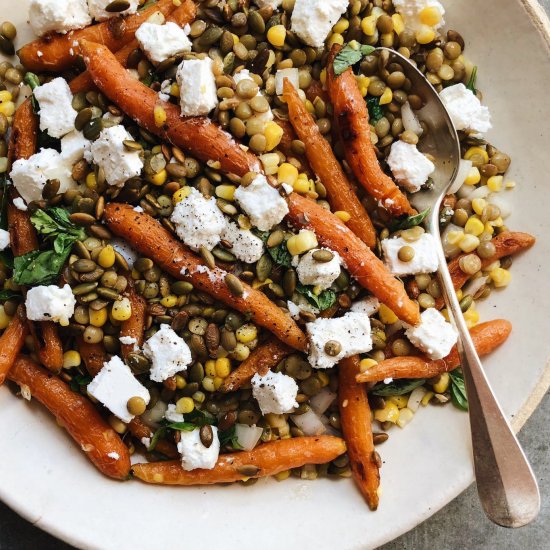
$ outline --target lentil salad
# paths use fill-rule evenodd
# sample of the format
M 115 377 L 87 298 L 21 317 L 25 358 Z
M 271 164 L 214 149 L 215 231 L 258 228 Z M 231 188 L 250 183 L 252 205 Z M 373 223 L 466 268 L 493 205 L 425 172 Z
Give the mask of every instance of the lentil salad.
M 121 118 L 130 135 L 123 146 L 143 157 L 143 173 L 125 182 L 121 189 L 109 186 L 105 169 L 82 158 L 74 164 L 71 177 L 84 186 L 61 193 L 55 179 L 46 182 L 40 200 L 28 203 L 37 230 L 36 216 L 63 216 L 56 208 L 68 211 L 74 237 L 62 275 L 78 301 L 70 325 L 60 330 L 64 351 L 61 377 L 83 394 L 92 374 L 84 358 L 83 346 L 96 346 L 107 356 L 126 355 L 121 345 L 130 347 L 125 360 L 150 393 L 148 405 L 129 398 L 128 411 L 143 420 L 149 435 L 124 438 L 131 451 L 152 435 L 158 438 L 146 447 L 153 459 L 160 443 L 178 443 L 184 432 L 194 433 L 206 431 L 167 424 L 160 411 L 171 404 L 189 425 L 216 423 L 223 451 L 241 448 L 240 426 L 255 428 L 261 442 L 341 431 L 342 403 L 337 404 L 338 368 L 316 369 L 304 356 L 286 351 L 269 367 L 292 378 L 298 387 L 292 414 L 263 413 L 246 380 L 240 390 L 227 395 L 220 392 L 228 378 L 265 345 L 268 330 L 193 286 L 170 275 L 149 257 L 136 257 L 132 268 L 121 247 L 129 245 L 113 241 L 113 227 L 101 224 L 106 204 L 123 202 L 160 221 L 169 232 L 174 234 L 173 210 L 196 192 L 208 199 L 243 232 L 253 230 L 252 217 L 235 198 L 236 191 L 255 182 L 256 174 L 239 177 L 224 174 L 217 158 L 203 162 Z M 463 39 L 453 31 L 439 37 L 433 10 L 420 15 L 426 22 L 417 30 L 408 27 L 389 2 L 353 2 L 332 29 L 325 48 L 306 47 L 291 31 L 293 6 L 284 2 L 278 11 L 254 6 L 200 3 L 197 18 L 189 27 L 193 53 L 184 56 L 210 56 L 219 103 L 211 117 L 259 156 L 264 173 L 330 212 L 332 200 L 324 184 L 315 179 L 307 158 L 308 144 L 293 135 L 283 99 L 276 89 L 277 71 L 299 68 L 296 87 L 305 107 L 344 168 L 347 179 L 355 178 L 338 141 L 330 102 L 321 87 L 326 84 L 326 57 L 333 44 L 354 44 L 391 46 L 415 60 L 437 89 L 464 82 L 475 88 L 471 65 L 463 56 Z M 474 132 L 466 131 L 462 136 L 467 171 L 458 197 L 449 197 L 442 215 L 445 245 L 460 278 L 470 280 L 460 302 L 472 328 L 479 320 L 474 301 L 509 282 L 509 255 L 533 243 L 528 240 L 510 242 L 503 220 L 507 206 L 498 193 L 513 183 L 503 179 L 510 160 Z M 338 252 L 318 245 L 316 232 L 278 222 L 268 231 L 254 231 L 266 247 L 259 260 L 245 265 L 233 252 L 235 242 L 197 247 L 206 268 L 227 270 L 224 282 L 235 297 L 244 295 L 243 282 L 265 294 L 276 305 L 291 312 L 297 308 L 298 324 L 315 323 L 318 316 L 341 319 L 354 303 L 362 303 L 371 297 L 357 283 L 349 269 L 342 269 L 324 290 L 299 277 L 300 266 L 310 252 L 313 263 L 331 263 Z M 383 57 L 372 52 L 358 59 L 356 80 L 375 126 L 370 137 L 384 163 L 395 141 L 416 145 L 421 133 L 404 104 L 414 111 L 422 106 L 398 73 L 399 67 L 385 67 Z M 377 384 L 369 394 L 370 405 L 383 431 L 372 438 L 379 443 L 393 424 L 405 426 L 421 402 L 466 404 L 458 371 L 423 377 L 406 376 L 407 381 Z M 148 341 L 167 323 L 187 343 L 194 362 L 159 385 L 150 380 L 151 359 L 131 341 L 120 341 L 121 327 L 142 306 L 146 333 L 138 337 Z M 365 372 L 391 358 L 417 355 L 394 311 L 382 304 L 370 322 L 373 348 L 362 354 L 357 369 Z M 74 95 L 75 126 L 87 140 L 97 140 L 124 112 L 99 92 Z M 177 105 L 181 91 L 174 74 L 180 59 L 154 68 L 136 48 L 126 60 L 142 83 L 173 98 L 167 101 Z M 437 279 L 426 272 L 404 278 L 408 294 L 424 311 L 442 307 Z M 355 190 L 377 230 L 377 243 L 395 235 L 395 219 L 371 195 Z M 307 479 L 326 473 L 350 476 L 350 459 L 345 453 L 325 466 L 306 464 L 291 471 Z M 411 217 L 400 220 L 399 238 L 414 244 L 422 237 L 422 230 Z M 408 264 L 415 258 L 415 246 L 405 244 L 398 249 L 398 261 Z M 12 295 L 3 305 L 7 326 L 20 301 Z M 107 420 L 121 436 L 133 429 L 113 414 Z M 323 349 L 328 356 L 339 356 L 339 340 L 328 340 Z M 6 290 L 16 295 L 21 291 L 7 266 Z M 154 108 L 155 123 L 162 127 L 166 109 Z M 336 217 L 349 224 L 349 211 L 335 210 Z M 15 89 L 9 89 L 5 110 L 9 114 Z M 236 84 L 242 65 L 251 75 Z M 291 474 L 290 469 L 277 473 L 279 480 Z M 261 121 L 270 108 L 272 119 Z M 28 341 L 27 352 L 38 354 Z

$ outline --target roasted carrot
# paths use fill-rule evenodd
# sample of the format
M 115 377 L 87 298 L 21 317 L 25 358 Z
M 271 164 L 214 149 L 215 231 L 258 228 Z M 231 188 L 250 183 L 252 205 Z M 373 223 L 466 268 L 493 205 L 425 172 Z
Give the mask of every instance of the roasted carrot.
M 93 344 L 86 342 L 82 336 L 78 336 L 76 339 L 78 349 L 85 367 L 90 376 L 95 377 L 103 367 L 105 362 L 109 360 L 105 349 L 102 343 Z
M 384 173 L 378 161 L 374 147 L 371 141 L 369 119 L 367 105 L 361 93 L 351 67 L 339 76 L 335 76 L 333 64 L 334 59 L 342 47 L 338 45 L 333 45 L 327 65 L 327 85 L 329 96 L 334 108 L 334 119 L 345 150 L 346 158 L 356 177 L 366 191 L 376 199 L 394 216 L 415 213 L 405 194 L 401 191 L 391 178 Z
M 333 211 L 346 211 L 351 217 L 346 225 L 366 244 L 372 249 L 376 243 L 376 232 L 367 212 L 361 203 L 340 164 L 335 156 L 331 146 L 321 133 L 314 119 L 305 107 L 296 90 L 289 80 L 285 78 L 284 85 L 284 99 L 288 105 L 290 121 L 301 141 L 305 144 L 306 154 L 311 166 L 328 191 L 328 199 Z
M 220 162 L 221 169 L 241 176 L 250 171 L 260 171 L 260 166 L 258 159 L 250 153 L 243 150 L 232 137 L 207 117 L 182 117 L 178 107 L 170 103 L 160 101 L 157 93 L 133 78 L 117 60 L 115 56 L 105 47 L 95 43 L 83 40 L 80 44 L 88 70 L 99 90 L 118 106 L 124 112 L 141 126 L 161 138 L 188 151 L 201 160 L 206 161 L 216 160 Z M 160 127 L 156 124 L 154 112 L 156 106 L 162 106 L 166 115 L 166 122 Z
M 63 426 L 100 472 L 110 477 L 121 480 L 127 478 L 130 470 L 130 458 L 128 450 L 117 434 L 100 415 L 89 399 L 79 393 L 73 392 L 67 384 L 44 369 L 25 356 L 19 356 L 9 374 L 8 378 L 21 386 L 25 386 L 30 390 L 30 394 L 47 408 L 56 418 L 59 424 Z
M 371 412 L 365 388 L 354 379 L 359 371 L 359 356 L 353 356 L 342 360 L 339 364 L 338 400 L 342 429 L 346 443 L 353 477 L 359 489 L 372 511 L 376 510 L 379 502 L 378 490 L 380 482 L 380 476 L 376 452 L 374 446 L 371 422 Z
M 175 23 L 182 27 L 193 22 L 196 16 L 196 4 L 191 0 L 184 0 L 181 6 L 177 7 L 167 18 L 167 21 Z M 88 72 L 84 71 L 70 82 L 70 87 L 73 94 L 84 91 L 89 91 L 95 87 L 93 80 Z M 116 52 L 115 57 L 125 68 L 127 65 L 128 56 L 139 47 L 138 39 L 133 38 L 130 42 Z
M 306 337 L 290 316 L 279 308 L 263 293 L 242 282 L 242 295 L 232 294 L 225 281 L 228 273 L 219 268 L 209 270 L 199 257 L 190 251 L 157 221 L 145 213 L 135 211 L 130 205 L 111 203 L 105 206 L 104 221 L 113 233 L 124 239 L 143 255 L 152 259 L 163 269 L 177 279 L 192 282 L 196 288 L 209 294 L 238 311 L 250 313 L 252 319 L 261 326 L 273 332 L 277 337 L 290 346 L 302 351 L 306 350 Z
M 8 157 L 11 162 L 20 159 L 27 159 L 36 152 L 39 126 L 38 116 L 34 114 L 31 100 L 27 99 L 18 107 L 14 115 L 9 144 Z
M 93 40 L 104 45 L 112 51 L 119 50 L 133 39 L 136 31 L 150 16 L 159 11 L 168 16 L 176 7 L 172 0 L 159 0 L 157 3 L 146 9 L 125 17 L 115 17 L 103 22 L 65 34 L 51 34 L 28 43 L 17 52 L 22 64 L 29 70 L 34 71 L 63 72 L 75 64 L 78 58 L 78 42 L 83 39 Z
M 25 339 L 28 334 L 28 326 L 25 314 L 24 306 L 20 305 L 17 309 L 15 316 L 0 337 L 0 385 L 2 385 L 9 371 L 12 367 L 17 357 L 24 345 Z
M 41 364 L 49 370 L 53 372 L 59 372 L 63 366 L 63 346 L 59 334 L 57 325 L 53 322 L 49 321 L 42 321 L 38 322 L 29 322 L 30 333 L 33 339 L 35 351 L 37 354 Z
M 406 356 L 395 357 L 382 361 L 356 377 L 358 382 L 378 382 L 388 378 L 398 379 L 403 378 L 431 378 L 445 372 L 450 371 L 460 366 L 460 359 L 456 345 L 447 356 L 440 360 L 431 360 L 424 355 L 416 356 Z M 512 330 L 511 322 L 500 319 L 482 323 L 470 329 L 470 334 L 479 355 L 483 356 L 490 353 L 507 340 Z
M 129 353 L 133 352 L 136 345 L 140 348 L 143 344 L 144 338 L 145 325 L 147 317 L 147 303 L 143 297 L 136 292 L 132 278 L 128 277 L 129 284 L 127 289 L 125 295 L 129 300 L 131 304 L 132 314 L 128 320 L 123 322 L 121 326 L 120 337 L 129 337 L 135 339 L 135 344 L 121 344 L 121 350 L 123 358 L 126 359 Z
M 143 438 L 151 439 L 154 434 L 152 430 L 138 417 L 136 417 L 129 423 L 128 428 L 131 434 L 142 443 Z M 159 452 L 170 458 L 177 458 L 179 454 L 174 444 L 162 439 L 159 439 L 156 444 L 155 451 Z
M 8 228 L 10 235 L 10 240 L 13 253 L 16 257 L 38 249 L 38 240 L 36 232 L 31 222 L 28 212 L 20 210 L 13 204 L 13 199 L 20 197 L 14 187 L 10 191 L 10 200 L 7 208 Z
M 226 378 L 218 390 L 225 393 L 236 391 L 251 380 L 255 374 L 265 375 L 270 369 L 275 367 L 279 362 L 292 353 L 291 349 L 277 339 L 271 339 L 258 347 Z
M 391 275 L 383 263 L 374 254 L 339 218 L 316 203 L 293 192 L 287 199 L 290 211 L 288 218 L 297 228 L 308 228 L 313 230 L 321 244 L 337 252 L 343 259 L 350 274 L 356 279 L 359 284 L 372 292 L 380 301 L 386 305 L 402 320 L 409 324 L 416 325 L 420 322 L 419 306 L 409 298 L 402 283 Z
M 211 470 L 199 469 L 191 471 L 184 471 L 180 461 L 156 462 L 144 464 L 135 464 L 132 468 L 133 475 L 144 482 L 169 485 L 204 485 L 239 481 L 250 478 L 258 478 L 272 475 L 308 464 L 323 464 L 331 461 L 346 451 L 346 444 L 341 438 L 330 436 L 317 436 L 315 437 L 301 437 L 277 440 L 258 446 L 254 450 L 220 455 L 216 466 Z

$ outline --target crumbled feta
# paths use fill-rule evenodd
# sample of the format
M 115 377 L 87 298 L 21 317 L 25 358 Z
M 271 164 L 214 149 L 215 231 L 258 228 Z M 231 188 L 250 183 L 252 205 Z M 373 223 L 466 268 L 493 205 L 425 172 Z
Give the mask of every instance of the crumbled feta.
M 282 95 L 283 91 L 284 79 L 287 78 L 297 91 L 300 89 L 299 82 L 299 70 L 296 68 L 288 68 L 284 69 L 277 70 L 275 77 L 276 95 Z
M 248 187 L 241 186 L 236 189 L 234 197 L 241 207 L 249 217 L 252 224 L 262 231 L 268 231 L 275 225 L 281 222 L 289 212 L 287 203 L 279 194 L 277 190 L 270 186 L 264 175 L 258 175 Z
M 343 317 L 327 319 L 322 318 L 305 325 L 309 336 L 310 345 L 309 360 L 312 366 L 316 368 L 331 368 L 342 359 L 356 354 L 369 352 L 372 348 L 371 329 L 369 316 L 363 313 L 349 311 Z M 327 354 L 324 346 L 331 341 L 337 342 L 341 346 L 341 350 L 335 357 Z
M 79 161 L 91 154 L 91 141 L 85 138 L 82 132 L 75 130 L 65 135 L 61 140 L 61 156 L 68 166 L 73 166 Z
M 213 68 L 213 61 L 209 58 L 203 59 L 194 59 L 184 60 L 178 68 L 176 76 L 180 91 L 181 112 L 183 116 L 193 116 L 206 115 L 218 105 L 217 90 Z
M 435 165 L 423 154 L 417 149 L 416 145 L 407 143 L 401 140 L 393 142 L 387 161 L 393 175 L 399 184 L 411 193 L 417 192 L 428 181 L 428 177 L 432 174 L 435 169 Z
M 36 321 L 51 321 L 60 323 L 63 326 L 67 326 L 74 312 L 76 300 L 69 285 L 67 283 L 61 288 L 55 285 L 43 286 L 34 287 L 28 290 L 25 303 L 27 312 L 28 319 Z
M 138 255 L 136 251 L 125 241 L 121 239 L 114 239 L 110 241 L 116 253 L 117 252 L 124 258 L 128 265 L 129 269 L 132 269 L 135 261 L 138 259 Z
M 238 259 L 246 263 L 253 263 L 257 261 L 262 257 L 264 250 L 263 241 L 249 230 L 241 229 L 238 225 L 233 222 L 228 222 L 221 235 L 221 239 L 231 244 L 230 252 Z
M 430 234 L 424 233 L 418 240 L 410 242 L 400 237 L 396 238 L 382 239 L 381 244 L 384 256 L 384 262 L 393 275 L 400 276 L 435 272 L 438 268 L 438 259 L 435 239 Z M 414 256 L 411 261 L 405 262 L 400 260 L 398 256 L 399 251 L 403 246 L 408 246 L 414 249 Z
M 214 198 L 206 199 L 200 192 L 193 188 L 188 196 L 178 203 L 177 203 L 171 216 L 171 220 L 175 225 L 176 233 L 185 244 L 196 251 L 202 246 L 211 251 L 220 241 L 220 236 L 224 229 L 226 224 L 226 220 L 218 207 Z
M 149 437 L 142 437 L 140 441 L 147 449 L 150 447 L 151 443 L 151 438 Z
M 325 248 L 311 250 L 301 257 L 297 269 L 297 274 L 300 282 L 305 285 L 311 285 L 326 289 L 330 287 L 340 274 L 340 270 L 341 261 L 340 257 L 337 253 Z M 333 258 L 328 262 L 321 262 L 314 259 L 313 254 L 318 250 L 327 250 L 333 253 Z
M 274 119 L 274 115 L 270 107 L 268 110 L 262 113 L 257 113 L 247 119 L 247 123 L 252 120 L 257 120 L 262 122 L 266 124 Z M 255 82 L 251 76 L 249 70 L 244 69 L 234 75 L 233 78 L 236 85 L 245 80 L 249 80 Z M 259 89 L 255 97 L 263 96 L 262 92 Z
M 135 397 L 141 397 L 147 405 L 150 400 L 150 396 L 149 392 L 136 378 L 128 366 L 118 356 L 114 356 L 107 362 L 105 362 L 103 367 L 90 383 L 87 388 L 88 394 L 99 401 L 123 422 L 128 423 L 136 416 L 128 411 L 127 404 L 130 398 Z
M 421 324 L 415 327 L 411 327 L 406 330 L 405 334 L 412 344 L 423 351 L 433 360 L 441 359 L 449 354 L 452 348 L 455 344 L 458 336 L 451 324 L 447 322 L 441 313 L 436 308 L 430 308 L 421 313 Z
M 275 10 L 280 6 L 282 5 L 283 0 L 253 0 L 254 2 L 260 9 L 265 7 L 268 6 L 274 9 Z
M 267 375 L 261 376 L 257 372 L 251 380 L 252 388 L 252 395 L 258 402 L 260 409 L 264 415 L 269 413 L 278 414 L 286 413 L 298 405 L 296 398 L 298 391 L 298 386 L 293 378 L 283 373 L 268 371 Z
M 289 300 L 287 303 L 287 307 L 291 316 L 295 320 L 301 320 L 300 312 L 303 311 L 310 313 L 316 316 L 321 312 L 316 308 L 312 305 L 308 303 L 303 303 L 297 304 Z
M 141 48 L 152 62 L 156 63 L 160 63 L 171 57 L 175 56 L 182 53 L 191 51 L 192 45 L 183 29 L 175 23 L 171 22 L 161 25 L 145 22 L 137 30 L 135 36 L 139 43 Z
M 362 313 L 370 317 L 378 312 L 380 305 L 379 299 L 373 296 L 369 296 L 352 304 L 351 308 L 350 308 L 352 312 Z
M 156 382 L 162 382 L 179 372 L 186 371 L 188 366 L 192 361 L 191 352 L 188 346 L 184 340 L 176 334 L 174 330 L 167 324 L 162 324 L 157 332 L 145 342 L 143 349 L 144 355 L 151 360 L 152 364 L 150 375 L 150 379 Z
M 94 162 L 104 170 L 106 180 L 108 184 L 113 186 L 122 187 L 128 179 L 140 175 L 143 167 L 143 162 L 138 151 L 131 151 L 126 148 L 123 143 L 126 140 L 133 140 L 132 136 L 128 133 L 124 126 L 118 125 L 111 127 L 105 128 L 93 143 L 91 149 Z
M 135 337 L 127 336 L 121 336 L 120 335 L 119 340 L 123 345 L 134 345 L 134 349 L 137 349 L 137 340 Z
M 109 452 L 107 456 L 116 460 L 118 460 L 120 457 L 120 455 L 116 452 Z
M 164 418 L 168 421 L 174 423 L 184 422 L 184 415 L 176 411 L 176 405 L 172 404 L 169 404 L 164 414 Z
M 393 4 L 397 12 L 401 15 L 406 26 L 414 30 L 420 29 L 422 22 L 420 16 L 421 11 L 426 8 L 430 8 L 434 7 L 438 9 L 442 19 L 432 28 L 437 29 L 444 25 L 443 17 L 445 10 L 442 4 L 437 0 L 393 0 Z
M 13 201 L 13 203 L 16 208 L 21 211 L 27 211 L 28 209 L 28 207 L 26 205 L 24 200 L 20 197 L 16 197 Z
M 328 35 L 332 28 L 349 6 L 349 0 L 296 0 L 293 12 L 291 18 L 291 30 L 298 35 L 301 40 L 310 46 L 315 47 L 322 47 Z
M 33 155 L 28 159 L 19 159 L 13 164 L 10 177 L 14 185 L 21 196 L 27 204 L 33 201 L 41 200 L 43 188 L 48 180 L 58 179 L 60 183 L 59 193 L 63 193 L 75 185 L 71 175 L 71 170 L 60 154 L 55 149 L 42 149 L 41 151 Z
M 182 457 L 182 468 L 187 471 L 198 469 L 213 469 L 218 459 L 220 448 L 220 444 L 218 436 L 218 428 L 212 425 L 213 439 L 210 447 L 205 447 L 200 438 L 200 430 L 196 429 L 192 431 L 180 431 L 180 440 L 177 445 L 178 450 Z
M 105 8 L 112 3 L 112 0 L 88 0 L 88 3 L 91 16 L 97 21 L 102 21 L 113 17 L 117 17 L 121 15 L 129 15 L 137 12 L 139 5 L 139 0 L 128 0 L 129 8 L 121 12 L 108 12 Z
M 74 123 L 78 112 L 72 108 L 73 95 L 65 79 L 58 77 L 49 82 L 38 87 L 32 92 L 39 105 L 40 129 L 47 132 L 51 136 L 55 138 L 60 138 L 74 129 Z
M 10 236 L 9 232 L 3 229 L 0 229 L 0 251 L 4 250 L 10 246 Z
M 457 130 L 468 130 L 481 133 L 485 133 L 492 127 L 490 113 L 488 107 L 483 105 L 474 93 L 463 84 L 460 83 L 455 85 L 444 88 L 440 96 Z
M 29 10 L 29 22 L 32 29 L 36 35 L 42 36 L 54 31 L 64 34 L 72 30 L 83 28 L 91 24 L 91 19 L 86 0 L 72 0 L 68 3 L 67 0 L 31 0 Z M 39 57 L 44 55 L 38 52 Z

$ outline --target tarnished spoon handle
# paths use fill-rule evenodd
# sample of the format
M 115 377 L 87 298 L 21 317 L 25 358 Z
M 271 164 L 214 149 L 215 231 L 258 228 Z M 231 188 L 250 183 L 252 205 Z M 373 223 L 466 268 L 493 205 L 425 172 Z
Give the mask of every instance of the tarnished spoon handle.
M 458 347 L 468 396 L 475 476 L 479 497 L 486 515 L 494 522 L 505 527 L 517 528 L 526 525 L 535 519 L 540 509 L 540 496 L 537 482 L 527 459 L 496 399 L 486 377 L 463 317 L 448 269 L 442 246 L 439 246 L 440 268 L 439 273 L 442 289 L 450 316 L 459 333 Z M 440 243 L 439 229 L 436 215 L 428 225 L 428 229 Z

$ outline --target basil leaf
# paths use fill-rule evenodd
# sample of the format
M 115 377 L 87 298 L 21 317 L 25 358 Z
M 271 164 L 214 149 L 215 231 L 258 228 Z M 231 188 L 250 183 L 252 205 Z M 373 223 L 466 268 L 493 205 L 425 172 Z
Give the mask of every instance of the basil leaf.
M 403 219 L 399 220 L 395 220 L 390 226 L 390 232 L 394 232 L 400 230 L 405 230 L 420 225 L 428 215 L 430 211 L 430 208 L 428 208 L 421 213 L 411 216 L 409 216 Z
M 23 296 L 22 295 L 11 290 L 6 289 L 1 291 L 0 292 L 0 301 L 15 300 L 22 300 Z
M 377 384 L 370 393 L 379 396 L 384 396 L 403 395 L 411 392 L 418 387 L 422 386 L 427 381 L 424 379 L 402 379 L 396 380 L 388 384 L 382 382 Z
M 33 251 L 14 259 L 14 266 L 13 279 L 16 284 L 29 286 L 54 284 L 57 280 L 61 271 L 62 270 L 69 255 L 74 241 L 70 240 L 67 247 L 60 253 L 54 250 L 38 251 Z
M 76 392 L 80 392 L 81 388 L 86 386 L 92 381 L 92 377 L 88 375 L 80 374 L 76 374 L 71 380 L 69 385 L 72 391 Z
M 333 306 L 336 301 L 337 297 L 335 292 L 329 289 L 322 292 L 318 295 L 314 294 L 313 287 L 308 286 L 298 283 L 296 287 L 296 291 L 301 294 L 307 299 L 309 303 L 316 307 L 321 311 L 328 309 Z
M 223 447 L 227 445 L 231 446 L 235 450 L 242 450 L 243 448 L 238 442 L 236 431 L 236 426 L 234 425 L 227 430 L 218 433 L 218 437 L 220 442 L 220 446 Z
M 275 264 L 281 266 L 288 268 L 292 267 L 292 257 L 287 247 L 286 242 L 282 242 L 282 243 L 276 246 L 271 248 L 267 247 L 267 250 Z M 268 238 L 270 234 L 269 232 L 256 231 L 257 236 L 266 244 Z
M 470 90 L 475 94 L 476 94 L 476 87 L 477 73 L 478 67 L 474 65 L 470 78 L 467 83 L 466 88 Z
M 198 427 L 191 423 L 187 422 L 178 422 L 174 423 L 171 423 L 166 426 L 167 428 L 175 430 L 186 431 L 192 431 Z
M 450 391 L 453 404 L 460 409 L 466 411 L 468 410 L 468 401 L 464 379 L 461 369 L 457 369 L 449 373 L 451 382 L 451 386 Z
M 370 96 L 372 97 L 367 97 L 366 101 L 368 109 L 369 115 L 369 122 L 374 125 L 382 118 L 384 117 L 384 112 L 382 108 L 379 103 L 379 97 Z
M 149 446 L 147 447 L 147 451 L 152 452 L 155 448 L 159 440 L 165 436 L 167 431 L 167 426 L 163 426 L 156 430 L 151 439 Z
M 31 215 L 31 221 L 36 230 L 42 235 L 46 237 L 55 237 L 61 234 L 71 235 L 76 240 L 82 240 L 86 238 L 85 231 L 71 222 L 68 211 L 62 208 L 55 207 L 45 210 L 38 210 Z
M 211 425 L 216 424 L 217 418 L 207 411 L 195 409 L 190 413 L 184 415 L 186 421 L 192 422 L 196 426 L 200 427 L 209 424 Z
M 366 45 L 362 45 L 357 49 L 347 43 L 336 56 L 334 60 L 334 72 L 336 76 L 339 76 L 349 68 L 359 62 L 363 57 L 372 53 L 375 49 L 374 47 Z

